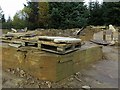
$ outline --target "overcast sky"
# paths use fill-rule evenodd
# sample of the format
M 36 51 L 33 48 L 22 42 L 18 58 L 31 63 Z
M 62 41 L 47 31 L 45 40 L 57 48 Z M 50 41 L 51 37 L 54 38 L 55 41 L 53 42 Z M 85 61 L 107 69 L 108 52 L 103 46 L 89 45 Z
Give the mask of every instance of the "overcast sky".
M 5 18 L 7 19 L 9 15 L 11 18 L 15 15 L 16 12 L 20 10 L 24 7 L 23 3 L 26 3 L 26 0 L 0 0 L 0 5 L 2 9 L 4 14 L 5 14 Z
M 26 0 L 0 0 L 0 5 L 2 9 L 4 14 L 5 14 L 5 18 L 8 19 L 9 15 L 12 19 L 13 17 L 17 11 L 22 10 L 24 6 L 23 4 L 26 4 Z M 89 2 L 89 0 L 84 0 L 87 2 Z M 97 0 L 90 0 L 92 1 L 96 1 Z M 102 1 L 103 0 L 99 0 L 97 1 Z

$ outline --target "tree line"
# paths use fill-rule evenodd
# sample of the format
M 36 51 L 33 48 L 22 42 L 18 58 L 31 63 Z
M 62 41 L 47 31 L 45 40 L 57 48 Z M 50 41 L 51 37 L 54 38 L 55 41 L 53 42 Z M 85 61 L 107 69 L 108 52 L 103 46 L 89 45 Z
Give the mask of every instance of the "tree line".
M 85 5 L 84 2 L 32 2 L 28 1 L 27 4 L 24 4 L 24 8 L 16 13 L 12 20 L 10 17 L 6 20 L 4 16 L 4 14 L 2 14 L 2 9 L 0 9 L 0 16 L 1 14 L 0 20 L 2 23 L 2 28 L 5 29 L 9 29 L 14 28 L 19 29 L 27 27 L 28 29 L 32 30 L 38 28 L 53 28 L 58 29 L 75 28 L 79 28 L 84 27 L 88 25 L 107 25 L 112 24 L 118 26 L 120 25 L 120 2 L 104 2 L 101 4 L 98 3 L 100 2 L 90 2 L 89 5 Z

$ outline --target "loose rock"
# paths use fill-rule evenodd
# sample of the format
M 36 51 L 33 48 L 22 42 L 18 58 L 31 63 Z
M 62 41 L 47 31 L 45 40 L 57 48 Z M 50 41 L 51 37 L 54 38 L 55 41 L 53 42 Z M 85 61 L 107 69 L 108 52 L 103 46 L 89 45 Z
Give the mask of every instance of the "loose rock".
M 85 86 L 87 85 L 83 86 L 82 85 L 82 89 L 86 90 L 90 90 L 90 86 Z

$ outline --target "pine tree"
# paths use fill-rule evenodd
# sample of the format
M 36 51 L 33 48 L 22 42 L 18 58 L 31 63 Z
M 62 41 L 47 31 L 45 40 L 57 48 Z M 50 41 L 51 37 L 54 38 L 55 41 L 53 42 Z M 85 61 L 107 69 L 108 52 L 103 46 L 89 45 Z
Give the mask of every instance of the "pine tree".
M 39 14 L 38 10 L 39 12 L 38 3 L 39 2 L 32 2 L 28 1 L 27 4 L 28 5 L 24 5 L 26 10 L 25 14 L 26 12 L 28 16 L 27 18 L 28 24 L 28 28 L 31 29 L 36 29 L 38 26 Z
M 5 23 L 5 17 L 3 13 L 1 20 L 2 20 L 2 23 Z
M 47 2 L 39 2 L 38 6 L 39 4 L 38 8 L 39 6 L 39 16 L 38 14 L 39 18 L 39 22 L 38 20 L 39 26 L 39 27 L 46 28 L 48 28 L 49 22 L 49 3 Z
M 103 25 L 104 24 L 103 17 L 102 18 L 103 12 L 101 6 L 99 3 L 100 2 L 90 2 L 89 5 L 89 14 L 90 12 L 89 23 L 91 25 Z
M 50 13 L 49 11 L 51 18 L 50 16 L 51 20 L 51 27 L 56 28 L 63 28 L 61 29 L 70 28 L 80 28 L 86 25 L 87 25 L 88 11 L 86 7 L 83 2 L 61 2 L 63 3 L 59 2 L 54 2 L 56 3 L 50 3 Z
M 104 2 L 102 6 L 102 9 L 104 13 L 103 12 L 104 23 L 107 25 L 111 24 L 119 26 L 120 24 L 120 2 Z

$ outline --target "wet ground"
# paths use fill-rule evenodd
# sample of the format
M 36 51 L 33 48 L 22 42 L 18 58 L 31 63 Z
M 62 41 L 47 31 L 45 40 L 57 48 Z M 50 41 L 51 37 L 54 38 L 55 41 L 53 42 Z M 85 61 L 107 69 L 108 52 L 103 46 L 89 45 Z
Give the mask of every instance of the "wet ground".
M 5 70 L 7 71 L 2 71 L 2 87 L 5 88 L 23 88 L 21 87 L 28 88 L 62 88 L 82 88 L 84 86 L 88 86 L 92 88 L 118 88 L 118 48 L 114 46 L 104 46 L 103 49 L 104 56 L 103 60 L 98 61 L 91 65 L 87 68 L 83 70 L 82 70 L 74 75 L 71 76 L 66 79 L 56 83 L 54 83 L 47 81 L 41 81 L 29 76 L 29 78 L 23 77 L 18 77 L 20 76 L 13 71 Z

